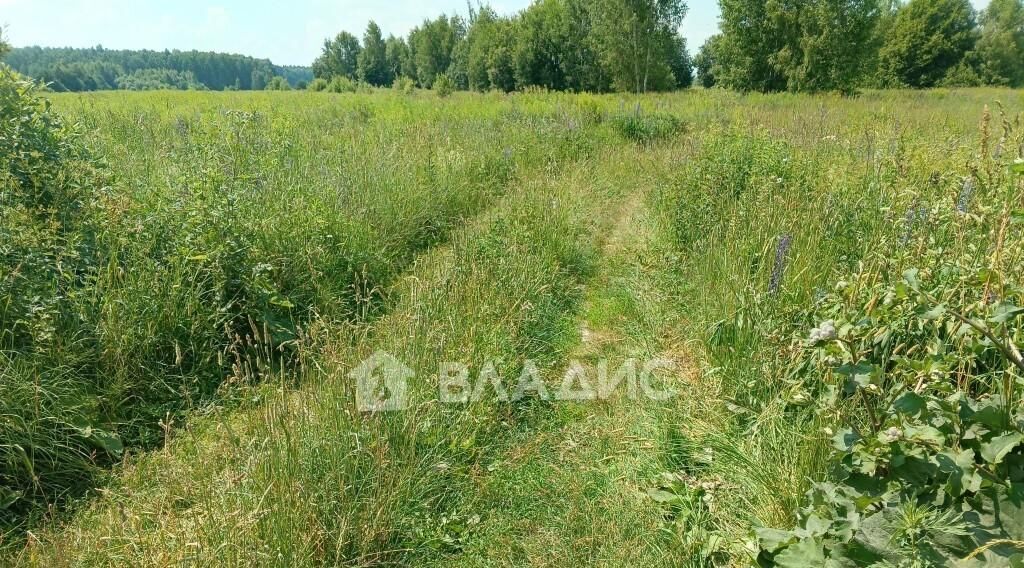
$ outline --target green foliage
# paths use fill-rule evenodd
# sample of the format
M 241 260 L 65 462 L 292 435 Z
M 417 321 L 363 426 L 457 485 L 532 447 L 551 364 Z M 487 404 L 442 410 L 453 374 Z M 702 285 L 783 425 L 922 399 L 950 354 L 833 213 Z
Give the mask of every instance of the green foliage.
M 977 40 L 974 11 L 968 0 L 912 0 L 897 12 L 880 51 L 880 80 L 885 85 L 925 88 L 937 86 L 963 61 L 965 56 L 973 49 Z
M 439 97 L 445 98 L 451 95 L 454 91 L 454 81 L 447 75 L 439 75 L 433 82 L 433 89 Z
M 275 76 L 266 84 L 265 90 L 272 91 L 286 91 L 291 90 L 291 86 L 285 78 L 280 76 Z
M 611 87 L 607 71 L 601 62 L 599 48 L 594 35 L 595 16 L 590 4 L 584 0 L 542 0 L 533 3 L 519 17 L 514 30 L 515 62 L 515 80 L 518 87 L 538 86 L 554 90 L 605 92 Z
M 1007 565 L 1022 552 L 1004 541 L 1024 541 L 1024 509 L 1020 509 L 1024 477 L 1024 407 L 1019 396 L 1023 367 L 1010 347 L 1024 335 L 1019 317 L 1024 294 L 1007 288 L 1000 302 L 979 302 L 970 311 L 957 312 L 937 300 L 976 295 L 990 276 L 956 274 L 970 266 L 943 266 L 929 271 L 929 279 L 916 269 L 908 270 L 902 278 L 867 286 L 859 279 L 821 306 L 826 313 L 843 313 L 842 319 L 828 321 L 813 333 L 808 358 L 827 368 L 835 379 L 803 384 L 826 413 L 854 403 L 866 407 L 860 424 L 840 430 L 834 437 L 833 482 L 818 483 L 809 491 L 797 532 L 759 531 L 764 552 L 780 565 L 814 557 L 853 560 L 859 564 L 886 561 L 911 565 L 948 565 L 990 545 L 970 565 Z M 929 347 L 914 354 L 913 345 Z M 858 311 L 847 312 L 853 299 Z
M 412 30 L 409 35 L 408 43 L 413 56 L 417 80 L 422 87 L 430 89 L 437 78 L 447 73 L 452 64 L 454 51 L 466 33 L 465 25 L 461 18 L 441 16 L 436 19 L 426 21 L 420 26 Z
M 515 90 L 517 83 L 515 61 L 515 25 L 511 19 L 500 18 L 490 7 L 484 6 L 475 14 L 462 47 L 464 51 L 466 82 L 469 89 L 480 91 L 499 90 L 507 92 Z
M 993 0 L 982 13 L 980 19 L 980 34 L 976 48 L 979 61 L 980 73 L 986 83 L 1019 87 L 1024 86 L 1024 3 L 1020 0 Z
M 2 29 L 0 29 L 0 59 L 2 59 L 11 51 L 11 47 L 5 40 Z
M 621 91 L 643 92 L 674 89 L 681 79 L 673 77 L 673 67 L 679 70 L 678 55 L 681 51 L 677 32 L 687 11 L 686 4 L 680 0 L 601 0 L 593 3 L 594 25 L 594 40 L 599 47 L 599 53 L 614 86 Z
M 404 95 L 410 95 L 414 93 L 416 88 L 416 85 L 414 80 L 408 77 L 402 76 L 396 78 L 392 85 L 393 90 Z
M 334 76 L 329 82 L 326 87 L 326 91 L 333 93 L 356 93 L 359 89 L 359 85 L 356 81 L 344 76 Z
M 722 36 L 717 34 L 708 39 L 701 47 L 698 53 L 694 58 L 694 65 L 697 83 L 704 88 L 713 88 L 717 83 L 715 76 L 716 52 L 720 49 L 720 45 Z
M 415 66 L 410 49 L 404 38 L 396 38 L 394 35 L 387 37 L 385 49 L 385 56 L 390 74 L 397 79 L 399 77 L 405 77 L 410 78 L 415 76 Z
M 365 70 L 357 74 L 363 81 L 376 86 L 390 84 L 397 76 L 413 77 L 421 87 L 431 89 L 437 76 L 448 75 L 456 89 L 513 91 L 539 87 L 555 90 L 604 92 L 614 88 L 639 92 L 685 88 L 693 83 L 693 66 L 684 39 L 677 31 L 687 10 L 682 0 L 539 0 L 517 15 L 502 18 L 490 6 L 470 7 L 470 19 L 444 16 L 425 22 L 410 32 L 407 40 L 391 37 L 382 42 L 380 30 L 372 23 L 361 47 L 353 37 L 344 37 L 345 50 L 338 50 L 340 38 L 327 43 L 313 70 L 326 79 L 329 61 L 345 58 L 335 52 L 359 53 Z M 334 65 L 348 76 L 348 65 Z
M 364 35 L 362 49 L 357 56 L 357 73 L 359 80 L 377 87 L 391 85 L 396 75 L 393 67 L 389 65 L 387 54 L 387 45 L 383 39 L 381 29 L 375 22 L 371 21 Z
M 615 117 L 612 121 L 612 125 L 620 135 L 626 139 L 639 144 L 645 145 L 677 135 L 685 130 L 685 125 L 681 120 L 672 114 L 660 112 L 646 113 L 638 106 L 635 112 Z
M 303 67 L 277 67 L 269 61 L 244 56 L 192 51 L 156 51 L 110 50 L 99 47 L 82 49 L 27 47 L 12 50 L 6 62 L 16 70 L 41 82 L 51 83 L 54 91 L 86 91 L 116 89 L 120 77 L 143 71 L 152 74 L 171 71 L 185 75 L 191 74 L 195 82 L 214 90 L 261 90 L 274 74 L 284 76 L 291 82 L 311 79 L 310 69 Z
M 1024 339 L 1024 294 L 1018 272 L 970 249 L 952 250 L 941 243 L 953 233 L 980 245 L 993 237 L 990 227 L 1007 227 L 1013 215 L 1006 205 L 1019 197 L 1019 182 L 1009 162 L 984 158 L 984 196 L 974 196 L 976 179 L 968 178 L 957 202 L 926 209 L 916 206 L 902 236 L 893 231 L 861 268 L 818 301 L 809 318 L 822 323 L 792 347 L 799 356 L 788 379 L 793 406 L 811 404 L 815 414 L 838 418 L 842 425 L 832 437 L 829 480 L 814 484 L 806 495 L 795 531 L 758 529 L 762 563 L 783 566 L 812 565 L 1015 566 L 1024 556 L 1019 544 L 1024 541 L 1024 400 L 1024 361 L 1018 347 Z M 1022 234 L 1010 229 L 990 245 L 1016 258 Z M 1021 142 L 1007 123 L 1004 138 Z
M 357 38 L 348 32 L 341 32 L 333 40 L 329 39 L 325 41 L 322 54 L 314 61 L 312 68 L 315 78 L 321 78 L 329 81 L 337 77 L 352 79 L 357 78 L 358 64 L 358 58 L 362 48 Z
M 330 83 L 325 79 L 321 78 L 317 78 L 310 82 L 307 88 L 309 91 L 316 92 L 323 92 L 328 90 Z
M 94 414 L 95 401 L 75 396 L 88 382 L 90 368 L 82 353 L 96 346 L 85 332 L 95 315 L 88 287 L 103 266 L 96 235 L 104 219 L 98 214 L 107 181 L 101 165 L 84 146 L 79 130 L 60 119 L 47 104 L 37 99 L 35 85 L 20 78 L 5 66 L 0 66 L 0 253 L 0 372 L 4 377 L 0 387 L 0 461 L 6 465 L 0 471 L 0 524 L 7 524 L 32 505 L 90 481 L 95 467 L 121 455 L 121 443 Z
M 127 75 L 122 75 L 116 79 L 116 85 L 118 89 L 136 91 L 161 90 L 206 90 L 205 86 L 198 82 L 194 75 L 190 72 L 180 72 L 167 69 L 142 69 Z
M 809 2 L 759 2 L 751 0 L 723 0 L 722 5 L 722 33 L 714 42 L 705 46 L 704 67 L 722 85 L 741 91 L 852 91 L 863 78 L 872 46 L 871 40 L 879 17 L 878 0 L 816 0 Z

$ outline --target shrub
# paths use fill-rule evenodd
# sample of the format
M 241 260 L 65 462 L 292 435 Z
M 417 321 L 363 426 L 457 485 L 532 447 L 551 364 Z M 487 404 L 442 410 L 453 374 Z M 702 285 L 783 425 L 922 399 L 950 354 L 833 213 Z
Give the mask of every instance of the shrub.
M 613 121 L 614 128 L 623 137 L 636 143 L 645 145 L 676 135 L 684 130 L 684 123 L 674 115 L 666 113 L 651 113 L 645 114 L 639 106 L 634 113 L 618 116 Z
M 96 404 L 79 395 L 92 381 L 72 376 L 92 377 L 87 359 L 95 345 L 88 330 L 96 306 L 86 288 L 104 266 L 96 235 L 102 222 L 99 211 L 107 178 L 101 165 L 86 148 L 77 129 L 63 122 L 36 94 L 36 86 L 0 64 L 0 318 L 0 456 L 0 524 L 37 501 L 67 492 L 93 475 L 94 465 L 120 453 L 121 443 L 97 417 Z
M 902 565 L 1012 566 L 1020 563 L 1024 529 L 1024 404 L 1020 396 L 1024 365 L 1018 346 L 1024 338 L 1024 291 L 1014 268 L 1000 269 L 977 250 L 1020 251 L 1020 232 L 992 230 L 1021 218 L 1004 207 L 1020 197 L 1015 164 L 990 165 L 984 203 L 970 204 L 975 184 L 970 177 L 957 201 L 913 212 L 926 226 L 912 235 L 901 229 L 891 232 L 872 257 L 819 301 L 807 318 L 821 323 L 805 338 L 796 339 L 792 351 L 799 353 L 790 378 L 790 400 L 813 401 L 813 412 L 839 425 L 832 437 L 831 471 L 828 480 L 815 483 L 808 492 L 795 530 L 758 529 L 762 563 L 782 565 Z M 944 242 L 942 230 L 955 230 L 970 246 L 964 250 Z
M 317 92 L 322 92 L 327 90 L 329 85 L 328 81 L 322 78 L 317 78 L 308 84 L 308 88 L 310 91 Z
M 408 95 L 414 93 L 416 88 L 415 81 L 408 77 L 400 76 L 395 79 L 391 87 L 397 92 Z
M 327 87 L 327 91 L 334 93 L 355 93 L 358 89 L 358 84 L 350 78 L 342 76 L 337 76 L 332 78 Z
M 444 98 L 449 96 L 455 91 L 455 85 L 453 80 L 446 74 L 440 74 L 436 79 L 433 85 L 433 89 L 439 97 Z
M 291 90 L 291 86 L 285 78 L 280 76 L 275 76 L 266 84 L 265 90 L 274 91 L 287 91 Z

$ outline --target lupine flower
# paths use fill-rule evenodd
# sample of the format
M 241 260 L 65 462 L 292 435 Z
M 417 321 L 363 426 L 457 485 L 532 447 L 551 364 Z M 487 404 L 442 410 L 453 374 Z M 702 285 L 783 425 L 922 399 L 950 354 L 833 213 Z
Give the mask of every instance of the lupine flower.
M 788 257 L 788 253 L 791 246 L 792 240 L 792 236 L 784 233 L 779 239 L 776 249 L 775 260 L 769 286 L 769 293 L 775 295 L 780 291 Z
M 912 205 L 907 211 L 904 221 L 905 230 L 900 242 L 902 246 L 906 246 L 911 239 L 916 219 L 916 205 Z
M 975 186 L 974 180 L 972 176 L 968 176 L 965 180 L 963 187 L 958 200 L 957 209 L 958 213 L 966 214 L 969 208 L 970 202 L 974 192 Z

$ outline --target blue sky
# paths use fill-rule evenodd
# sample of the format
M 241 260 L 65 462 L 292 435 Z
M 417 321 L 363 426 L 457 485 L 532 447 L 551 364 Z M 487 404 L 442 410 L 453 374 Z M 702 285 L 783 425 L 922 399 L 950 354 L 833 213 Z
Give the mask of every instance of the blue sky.
M 370 19 L 376 20 L 387 34 L 403 35 L 424 19 L 444 13 L 466 13 L 466 0 L 79 0 L 0 0 L 0 25 L 6 26 L 11 43 L 17 46 L 33 45 L 85 47 L 101 44 L 109 48 L 192 49 L 239 53 L 270 59 L 278 64 L 310 64 L 317 55 L 325 38 L 345 29 L 360 37 Z M 691 0 L 689 14 L 682 29 L 693 52 L 706 38 L 717 31 L 719 9 L 717 0 Z M 512 13 L 527 6 L 531 0 L 490 0 L 490 4 L 501 13 Z M 986 6 L 989 0 L 971 0 L 978 8 Z

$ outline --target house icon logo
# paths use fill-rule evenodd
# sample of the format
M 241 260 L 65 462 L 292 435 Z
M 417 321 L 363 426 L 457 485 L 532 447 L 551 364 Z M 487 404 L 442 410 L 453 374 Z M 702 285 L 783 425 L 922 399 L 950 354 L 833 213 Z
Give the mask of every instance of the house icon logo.
M 379 350 L 349 373 L 349 377 L 356 381 L 356 389 L 357 407 L 359 411 L 372 413 L 401 411 L 408 409 L 408 381 L 415 376 L 415 372 L 391 354 Z

